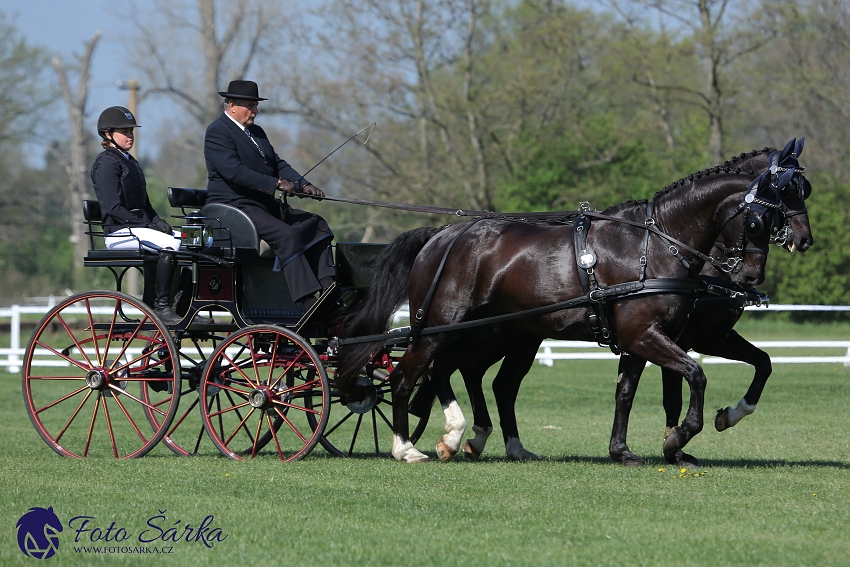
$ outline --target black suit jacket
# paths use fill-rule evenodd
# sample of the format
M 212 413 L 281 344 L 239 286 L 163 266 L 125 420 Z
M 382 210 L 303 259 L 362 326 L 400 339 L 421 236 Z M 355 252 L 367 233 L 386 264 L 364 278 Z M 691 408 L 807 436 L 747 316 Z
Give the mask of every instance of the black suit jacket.
M 208 191 L 214 202 L 225 202 L 240 196 L 257 200 L 266 204 L 274 194 L 278 178 L 294 182 L 297 189 L 308 184 L 297 171 L 276 154 L 263 129 L 255 124 L 247 127 L 262 150 L 262 154 L 243 130 L 232 120 L 223 113 L 207 127 L 205 136 L 204 153 L 208 174 Z

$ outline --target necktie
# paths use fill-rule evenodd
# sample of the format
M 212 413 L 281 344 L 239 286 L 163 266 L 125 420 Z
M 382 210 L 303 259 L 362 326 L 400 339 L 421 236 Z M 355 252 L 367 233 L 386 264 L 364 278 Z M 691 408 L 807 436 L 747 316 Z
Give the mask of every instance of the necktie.
M 264 153 L 256 141 L 253 137 L 248 129 L 248 128 L 243 129 L 249 138 L 257 148 L 263 158 L 264 156 L 265 158 Z

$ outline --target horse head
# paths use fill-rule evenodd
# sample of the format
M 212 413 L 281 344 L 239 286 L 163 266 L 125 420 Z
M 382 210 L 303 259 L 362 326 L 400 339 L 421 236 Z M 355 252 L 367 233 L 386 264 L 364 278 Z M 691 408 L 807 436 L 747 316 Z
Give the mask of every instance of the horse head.
M 738 193 L 733 194 L 721 209 L 718 218 L 721 222 L 719 239 L 714 247 L 721 249 L 725 258 L 723 262 L 714 264 L 713 268 L 724 273 L 735 283 L 746 288 L 758 285 L 764 281 L 767 256 L 772 237 L 778 230 L 779 225 L 783 222 L 781 194 L 787 190 L 795 174 L 795 170 L 791 169 L 780 174 L 767 171 L 748 183 L 747 189 L 742 198 Z M 738 184 L 742 181 L 739 173 L 728 177 L 724 176 L 723 181 Z M 743 181 L 747 182 L 750 177 L 744 176 Z
M 813 185 L 804 177 L 805 168 L 800 166 L 799 158 L 803 150 L 805 137 L 790 139 L 782 151 L 769 148 L 742 154 L 726 162 L 723 167 L 728 168 L 735 167 L 735 171 L 760 175 L 771 169 L 775 175 L 793 168 L 796 172 L 791 183 L 784 188 L 780 196 L 782 204 L 781 212 L 784 221 L 776 227 L 772 239 L 773 243 L 781 246 L 792 252 L 797 251 L 804 252 L 814 244 L 806 206 L 804 202 L 811 194 Z

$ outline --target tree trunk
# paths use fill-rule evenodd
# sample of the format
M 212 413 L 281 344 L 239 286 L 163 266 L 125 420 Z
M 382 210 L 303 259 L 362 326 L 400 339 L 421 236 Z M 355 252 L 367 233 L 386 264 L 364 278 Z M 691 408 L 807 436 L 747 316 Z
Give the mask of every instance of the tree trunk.
M 89 68 L 93 52 L 101 34 L 98 30 L 85 45 L 85 53 L 81 56 L 74 56 L 79 69 L 79 77 L 75 93 L 73 92 L 64 66 L 58 57 L 53 58 L 53 65 L 58 76 L 62 94 L 68 113 L 70 128 L 69 155 L 58 156 L 69 175 L 69 202 L 72 226 L 69 238 L 74 246 L 74 282 L 76 286 L 82 279 L 83 260 L 89 248 L 89 239 L 85 233 L 87 229 L 82 212 L 82 201 L 90 196 L 89 187 L 88 165 L 86 157 L 86 136 L 84 122 L 90 76 Z

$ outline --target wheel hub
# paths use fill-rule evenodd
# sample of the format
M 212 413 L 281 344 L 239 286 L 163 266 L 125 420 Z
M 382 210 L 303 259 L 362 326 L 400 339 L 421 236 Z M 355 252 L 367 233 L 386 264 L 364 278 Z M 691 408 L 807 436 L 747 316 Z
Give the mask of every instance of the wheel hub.
M 104 370 L 92 369 L 86 375 L 85 379 L 87 386 L 94 390 L 103 390 L 106 388 L 108 380 L 108 375 Z
M 361 376 L 358 380 L 356 385 L 364 394 L 363 398 L 359 400 L 348 401 L 346 405 L 350 412 L 357 414 L 364 414 L 370 411 L 377 405 L 378 397 L 378 389 L 367 377 Z
M 248 400 L 251 406 L 258 409 L 265 409 L 269 404 L 269 398 L 268 393 L 264 390 L 260 389 L 256 389 L 251 392 L 248 397 Z

